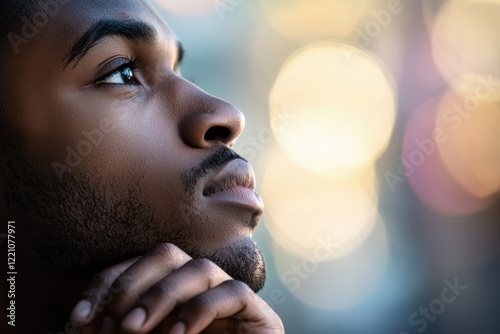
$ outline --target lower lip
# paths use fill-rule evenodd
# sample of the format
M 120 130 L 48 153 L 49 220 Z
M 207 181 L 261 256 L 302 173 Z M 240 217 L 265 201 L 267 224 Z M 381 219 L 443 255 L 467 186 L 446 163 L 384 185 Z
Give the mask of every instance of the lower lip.
M 263 202 L 260 196 L 256 192 L 251 189 L 241 186 L 231 186 L 233 187 L 224 188 L 206 197 L 210 198 L 222 200 L 226 200 L 230 202 L 234 202 L 245 205 L 258 210 L 263 211 Z

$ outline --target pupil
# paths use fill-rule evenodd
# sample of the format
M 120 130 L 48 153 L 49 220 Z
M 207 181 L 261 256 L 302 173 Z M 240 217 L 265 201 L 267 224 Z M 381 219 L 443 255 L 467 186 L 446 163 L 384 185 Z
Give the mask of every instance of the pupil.
M 124 81 L 124 82 L 128 83 L 128 82 L 132 81 L 133 77 L 133 73 L 131 69 L 129 68 L 125 68 L 122 73 L 122 77 Z

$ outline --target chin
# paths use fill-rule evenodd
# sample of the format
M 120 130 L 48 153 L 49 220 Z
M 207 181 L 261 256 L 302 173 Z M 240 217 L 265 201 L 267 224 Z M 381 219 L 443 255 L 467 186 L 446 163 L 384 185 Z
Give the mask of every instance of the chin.
M 207 258 L 216 264 L 234 279 L 245 283 L 255 292 L 260 291 L 264 286 L 266 279 L 265 261 L 262 254 L 257 246 L 250 236 L 245 236 L 240 238 L 236 241 L 220 248 L 210 254 L 204 254 L 197 251 L 193 252 L 192 256 L 197 258 L 202 257 Z

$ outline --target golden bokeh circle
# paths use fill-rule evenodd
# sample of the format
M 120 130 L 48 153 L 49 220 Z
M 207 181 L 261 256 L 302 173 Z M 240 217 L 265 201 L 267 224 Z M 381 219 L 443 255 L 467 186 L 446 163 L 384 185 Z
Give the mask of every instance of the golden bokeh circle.
M 500 55 L 500 0 L 455 0 L 447 3 L 441 8 L 436 18 L 432 34 L 433 55 L 437 68 L 455 91 L 464 96 L 475 95 L 477 89 L 483 85 L 484 81 L 496 82 L 494 92 L 483 96 L 483 100 L 500 100 L 500 68 L 497 63 Z
M 441 129 L 446 135 L 446 141 L 437 146 L 444 165 L 448 171 L 460 185 L 473 195 L 479 198 L 484 198 L 499 192 L 500 186 L 500 106 L 493 102 L 481 102 L 476 98 L 472 97 L 464 98 L 454 92 L 449 92 L 441 99 L 436 121 L 436 128 Z
M 293 40 L 302 41 L 300 42 L 336 37 L 341 37 L 345 38 L 351 34 L 364 14 L 369 1 L 367 0 L 300 0 L 260 0 L 261 7 L 264 15 L 272 27 L 283 36 Z
M 266 206 L 264 223 L 276 242 L 288 251 L 298 256 L 303 256 L 310 253 L 317 245 L 319 239 L 329 235 L 337 245 L 324 261 L 345 256 L 358 247 L 370 233 L 374 225 L 377 215 L 377 196 L 375 182 L 375 174 L 372 167 L 352 178 L 340 179 L 331 179 L 318 175 L 291 162 L 278 148 L 274 148 L 265 160 L 265 170 L 263 178 L 261 193 Z
M 274 84 L 269 98 L 271 126 L 277 142 L 292 161 L 317 173 L 333 178 L 344 177 L 368 166 L 385 150 L 391 136 L 395 119 L 395 98 L 390 76 L 381 64 L 371 55 L 348 44 L 335 42 L 326 42 L 309 46 L 293 54 L 284 64 Z

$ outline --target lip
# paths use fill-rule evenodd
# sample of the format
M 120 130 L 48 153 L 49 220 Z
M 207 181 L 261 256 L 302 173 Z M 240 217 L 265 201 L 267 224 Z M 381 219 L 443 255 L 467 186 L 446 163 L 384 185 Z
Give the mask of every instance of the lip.
M 203 195 L 209 199 L 220 200 L 237 203 L 241 204 L 257 211 L 263 212 L 263 202 L 259 195 L 254 191 L 255 181 L 254 171 L 249 163 L 241 159 L 234 159 L 225 164 L 213 174 L 210 174 L 203 190 Z

